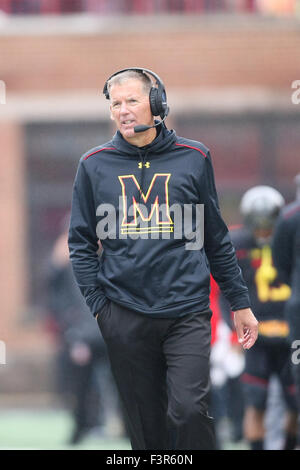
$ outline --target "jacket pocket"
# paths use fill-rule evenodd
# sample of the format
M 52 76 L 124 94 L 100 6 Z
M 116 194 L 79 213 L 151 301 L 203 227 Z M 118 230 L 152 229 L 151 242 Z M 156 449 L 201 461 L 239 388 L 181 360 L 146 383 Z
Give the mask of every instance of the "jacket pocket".
M 110 310 L 110 306 L 111 302 L 109 299 L 107 301 L 98 313 L 97 315 L 97 319 L 98 325 L 105 318 Z

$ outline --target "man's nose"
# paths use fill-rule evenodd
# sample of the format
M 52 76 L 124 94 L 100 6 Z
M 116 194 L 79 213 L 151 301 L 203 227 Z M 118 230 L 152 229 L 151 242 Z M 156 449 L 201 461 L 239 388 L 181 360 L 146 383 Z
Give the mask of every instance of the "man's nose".
M 124 102 L 121 102 L 120 111 L 121 114 L 127 114 L 128 112 L 127 104 L 125 100 Z

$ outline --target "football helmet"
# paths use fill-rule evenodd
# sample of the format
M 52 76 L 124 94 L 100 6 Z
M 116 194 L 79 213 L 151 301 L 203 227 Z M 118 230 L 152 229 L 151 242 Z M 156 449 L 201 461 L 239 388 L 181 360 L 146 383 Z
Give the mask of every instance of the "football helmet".
M 262 186 L 256 186 L 246 191 L 241 200 L 240 207 L 240 211 L 244 219 L 244 224 L 253 230 L 272 230 L 278 215 L 285 202 L 283 197 L 278 190 L 274 189 L 273 187 L 261 185 Z

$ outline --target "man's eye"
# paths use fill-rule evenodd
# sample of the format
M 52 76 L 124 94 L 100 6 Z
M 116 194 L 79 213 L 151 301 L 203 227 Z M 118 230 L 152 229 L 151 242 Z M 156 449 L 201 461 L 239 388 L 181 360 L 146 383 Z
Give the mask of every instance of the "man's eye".
M 120 104 L 118 103 L 113 103 L 112 107 L 115 109 L 118 107 L 119 107 Z

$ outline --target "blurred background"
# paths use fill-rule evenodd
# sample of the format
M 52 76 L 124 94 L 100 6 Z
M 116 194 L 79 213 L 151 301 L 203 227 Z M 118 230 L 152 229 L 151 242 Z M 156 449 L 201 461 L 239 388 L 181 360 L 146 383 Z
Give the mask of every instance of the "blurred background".
M 64 348 L 59 322 L 51 310 L 49 299 L 49 266 L 56 241 L 62 232 L 71 201 L 72 185 L 80 156 L 87 150 L 108 141 L 114 130 L 102 91 L 105 79 L 117 70 L 134 65 L 154 70 L 165 82 L 170 110 L 166 125 L 185 137 L 202 141 L 211 150 L 223 216 L 228 224 L 240 223 L 239 204 L 242 194 L 253 185 L 268 184 L 278 189 L 289 203 L 295 196 L 294 176 L 300 171 L 300 105 L 292 102 L 293 82 L 300 79 L 299 61 L 300 41 L 300 1 L 290 0 L 0 0 L 0 75 L 2 94 L 0 101 L 0 136 L 1 148 L 0 185 L 1 255 L 0 274 L 1 303 L 0 338 L 4 350 L 0 367 L 0 448 L 57 448 L 71 444 L 72 423 L 69 396 L 58 378 L 57 364 L 59 355 Z M 105 421 L 105 431 L 79 442 L 82 447 L 122 449 L 129 447 L 115 400 Z M 94 427 L 104 429 L 97 422 Z

